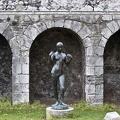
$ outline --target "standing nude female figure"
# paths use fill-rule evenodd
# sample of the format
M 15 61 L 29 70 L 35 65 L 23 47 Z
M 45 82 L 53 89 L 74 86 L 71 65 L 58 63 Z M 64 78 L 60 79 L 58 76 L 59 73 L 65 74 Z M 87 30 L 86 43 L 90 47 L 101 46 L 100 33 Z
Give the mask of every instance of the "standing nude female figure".
M 64 84 L 65 80 L 64 69 L 63 67 L 65 63 L 66 65 L 70 63 L 72 59 L 72 56 L 69 54 L 64 54 L 66 53 L 62 52 L 63 44 L 62 42 L 58 42 L 56 45 L 57 49 L 57 51 L 53 52 L 54 51 L 50 52 L 49 56 L 51 60 L 51 62 L 52 60 L 54 64 L 52 69 L 51 71 L 51 75 L 53 83 L 54 90 L 54 94 L 56 101 L 56 103 L 52 105 L 52 108 L 55 109 L 68 109 L 68 105 L 63 102 L 64 100 Z M 58 96 L 58 94 L 58 83 L 60 87 L 60 91 Z

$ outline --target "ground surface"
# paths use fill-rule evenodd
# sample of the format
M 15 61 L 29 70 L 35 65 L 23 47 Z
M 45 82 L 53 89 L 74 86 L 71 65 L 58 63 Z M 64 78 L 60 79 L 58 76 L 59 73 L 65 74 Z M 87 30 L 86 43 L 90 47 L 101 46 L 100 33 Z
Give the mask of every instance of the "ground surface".
M 41 104 L 37 101 L 30 105 L 21 104 L 17 105 L 11 105 L 11 101 L 10 100 L 6 100 L 2 99 L 1 101 L 0 99 L 0 120 L 46 120 L 45 117 L 46 119 L 45 113 L 46 115 L 46 107 L 48 107 L 48 106 Z M 88 105 L 83 101 L 82 101 L 75 104 L 69 105 L 74 108 L 73 116 L 72 118 L 66 117 L 61 120 L 104 120 L 102 119 L 105 117 L 106 113 L 112 111 L 117 111 L 120 115 L 120 106 L 111 105 L 109 104 L 105 104 L 102 106 L 92 106 Z M 61 119 L 54 119 L 56 120 L 60 120 Z

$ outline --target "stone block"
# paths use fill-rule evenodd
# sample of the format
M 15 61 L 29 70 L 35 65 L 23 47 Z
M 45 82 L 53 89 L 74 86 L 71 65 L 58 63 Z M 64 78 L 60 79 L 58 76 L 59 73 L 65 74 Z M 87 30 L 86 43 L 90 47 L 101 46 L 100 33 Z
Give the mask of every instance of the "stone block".
M 88 67 L 87 65 L 86 70 L 86 75 L 94 75 L 94 67 Z
M 99 43 L 99 46 L 102 46 L 104 48 L 106 44 L 106 41 L 105 43 L 102 39 Z
M 28 15 L 24 15 L 26 16 L 23 16 L 23 21 L 26 22 L 30 22 L 31 20 L 29 16 Z
M 35 36 L 36 38 L 39 34 L 40 33 L 46 30 L 47 28 L 46 24 L 43 22 L 39 22 L 33 25 L 35 26 L 35 27 L 37 31 L 36 30 L 37 34 L 36 32 L 37 36 Z M 33 40 L 34 40 L 34 39 L 33 38 Z
M 22 74 L 29 74 L 29 64 L 22 64 Z
M 40 20 L 39 15 L 30 15 L 28 16 L 30 19 L 31 20 L 33 21 L 36 22 Z
M 24 93 L 29 92 L 29 84 L 27 83 L 13 83 L 12 87 L 12 91 L 14 91 L 16 93 Z
M 21 54 L 22 56 L 27 58 L 29 55 L 29 51 L 21 51 Z M 28 64 L 28 63 L 27 62 L 27 64 Z
M 12 92 L 19 93 L 21 92 L 21 85 L 17 83 L 18 84 L 12 83 Z
M 22 93 L 28 93 L 29 91 L 29 84 L 27 83 L 28 84 L 25 83 L 20 85 L 22 86 L 21 87 Z
M 106 43 L 107 43 L 108 39 L 107 39 L 102 36 L 101 41 L 105 42 L 101 44 L 102 43 L 98 44 L 103 47 L 105 47 Z
M 88 104 L 95 105 L 102 105 L 103 103 L 103 95 L 87 95 L 86 93 L 86 101 Z
M 95 95 L 95 103 L 94 101 L 93 105 L 102 105 L 103 103 L 103 93 L 100 95 Z
M 83 39 L 87 37 L 91 34 L 91 30 L 87 27 L 89 26 L 84 25 L 84 27 L 78 32 L 79 36 Z
M 23 36 L 20 41 L 20 44 L 21 46 L 25 46 L 27 49 L 30 48 L 33 41 L 33 40 L 28 37 L 24 35 Z
M 11 21 L 14 21 L 15 19 L 15 15 L 13 15 L 9 14 L 9 17 Z M 2 14 L 2 16 L 3 16 L 3 15 Z
M 12 61 L 16 66 L 16 64 L 20 64 L 20 60 L 19 62 L 20 57 L 18 56 L 14 56 L 16 57 L 13 57 Z
M 104 52 L 104 47 L 98 46 L 98 47 L 95 52 L 96 52 L 96 55 L 101 56 L 103 56 Z
M 12 48 L 12 50 L 15 46 L 19 46 L 18 45 L 16 38 L 17 37 L 14 37 L 10 39 L 9 43 Z
M 12 76 L 12 81 L 14 84 L 19 83 L 29 83 L 29 75 L 14 75 L 16 76 Z
M 24 34 L 33 40 L 36 38 L 39 33 L 37 29 L 36 30 L 35 26 L 31 26 L 31 24 L 24 33 Z
M 23 57 L 21 56 L 19 59 L 19 63 L 22 64 L 29 64 L 29 57 L 25 57 L 27 56 Z
M 64 23 L 64 20 L 57 20 L 59 21 L 55 21 L 55 27 L 63 27 Z
M 50 107 L 46 108 L 46 120 L 54 120 L 52 119 L 60 118 L 60 119 L 64 117 L 67 118 L 72 118 L 73 116 L 73 112 L 74 108 L 69 107 L 69 109 L 63 110 L 55 110 Z
M 93 45 L 92 40 L 88 37 L 84 39 L 83 38 L 83 43 L 85 47 L 89 47 Z
M 0 33 L 3 34 L 3 33 L 9 25 L 10 24 L 4 23 L 0 23 Z
M 94 67 L 95 65 L 95 57 L 93 56 L 87 56 L 86 59 L 86 65 L 89 66 Z
M 15 76 L 17 75 L 12 75 L 12 82 L 13 84 L 18 83 L 19 83 L 19 79 Z
M 107 27 L 113 32 L 111 33 L 114 33 L 119 30 L 119 27 L 117 23 L 118 22 L 112 21 L 109 23 L 107 23 Z
M 86 54 L 88 57 L 88 55 L 92 56 L 94 54 L 93 47 L 92 45 L 91 47 L 87 47 L 86 50 Z
M 17 46 L 12 46 L 13 59 L 17 59 L 15 58 L 20 56 L 20 52 L 21 52 L 19 47 Z
M 109 114 L 108 112 L 104 118 L 104 120 L 120 120 L 120 115 L 116 112 L 109 112 Z
M 88 84 L 85 86 L 85 90 L 86 94 L 95 94 L 95 85 L 93 83 L 92 85 Z
M 9 40 L 13 38 L 14 36 L 14 34 L 11 28 L 9 27 L 7 27 L 7 28 L 3 34 L 7 40 Z
M 21 74 L 22 70 L 21 72 L 21 64 L 13 64 L 12 67 L 12 74 L 14 75 Z
M 111 15 L 114 21 L 115 20 L 116 22 L 116 20 L 120 20 L 120 15 L 113 14 L 115 15 Z
M 103 66 L 103 57 L 95 56 L 87 56 L 86 59 L 86 65 L 89 66 L 93 67 L 94 66 L 98 66 L 96 67 L 100 66 L 99 67 Z
M 113 15 L 104 15 L 103 14 L 102 19 L 106 21 L 107 19 L 107 21 L 111 21 L 113 19 L 112 16 Z
M 95 57 L 95 61 L 94 65 L 97 66 L 103 66 L 103 57 Z
M 103 93 L 103 84 L 99 85 L 97 85 L 95 86 L 96 92 L 94 92 L 98 95 L 104 94 Z
M 72 21 L 70 20 L 66 20 L 64 24 L 64 28 L 71 28 Z
M 86 84 L 95 84 L 96 82 L 96 77 L 94 75 L 88 76 L 90 75 L 86 76 Z
M 54 25 L 54 21 L 48 20 L 47 19 L 45 23 L 47 27 L 48 28 L 52 28 Z
M 103 29 L 101 33 L 104 38 L 108 39 L 108 38 L 113 34 L 107 27 Z
M 118 25 L 120 26 L 120 20 L 117 20 Z
M 29 93 L 14 93 L 13 91 L 12 96 L 12 100 L 13 104 L 26 103 L 30 102 L 29 101 Z
M 96 76 L 100 76 L 103 75 L 103 67 L 102 66 L 100 67 L 95 67 L 95 74 Z
M 0 15 L 0 19 L 3 20 L 8 20 L 6 19 L 10 16 L 6 14 L 7 15 L 2 15 L 4 14 Z M 1 7 L 1 2 L 0 5 Z M 2 4 L 3 4 L 3 3 L 2 2 Z
M 95 102 L 95 95 L 90 95 L 86 94 L 86 102 L 89 104 L 94 104 Z
M 72 30 L 76 32 L 77 34 L 78 30 L 79 32 L 82 27 L 81 22 L 78 22 L 74 21 L 72 25 Z

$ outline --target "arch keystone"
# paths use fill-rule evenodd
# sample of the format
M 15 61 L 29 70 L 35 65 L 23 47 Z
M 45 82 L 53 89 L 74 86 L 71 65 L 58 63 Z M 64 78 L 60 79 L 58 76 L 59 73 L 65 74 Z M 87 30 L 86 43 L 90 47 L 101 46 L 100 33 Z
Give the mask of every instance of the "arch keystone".
M 72 21 L 70 20 L 65 20 L 64 24 L 64 28 L 66 28 L 70 29 L 71 27 Z
M 55 27 L 63 27 L 64 25 L 64 20 L 59 20 L 55 21 Z

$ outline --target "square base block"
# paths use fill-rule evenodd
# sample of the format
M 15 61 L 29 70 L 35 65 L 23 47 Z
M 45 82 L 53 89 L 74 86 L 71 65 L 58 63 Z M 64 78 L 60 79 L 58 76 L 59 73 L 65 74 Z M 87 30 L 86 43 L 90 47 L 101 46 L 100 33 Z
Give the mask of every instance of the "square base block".
M 65 117 L 72 118 L 73 116 L 73 112 L 74 108 L 70 107 L 68 108 L 70 109 L 62 110 L 55 110 L 50 107 L 49 107 L 47 108 L 46 109 L 46 120 L 52 120 L 56 118 L 61 118 Z
M 120 120 L 120 117 L 118 113 L 116 112 L 111 112 L 107 113 L 104 119 L 105 120 Z

